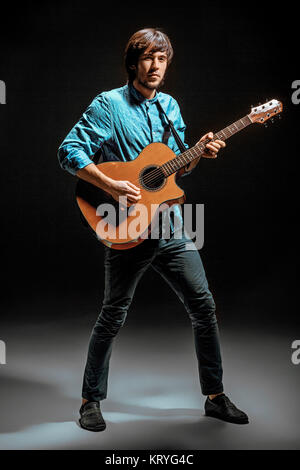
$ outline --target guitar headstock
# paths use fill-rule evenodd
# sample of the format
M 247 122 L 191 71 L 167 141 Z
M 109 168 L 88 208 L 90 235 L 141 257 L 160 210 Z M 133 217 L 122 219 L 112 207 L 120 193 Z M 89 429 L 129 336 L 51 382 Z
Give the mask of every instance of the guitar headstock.
M 272 118 L 277 115 L 282 111 L 283 107 L 282 103 L 279 101 L 275 99 L 273 99 L 262 105 L 256 106 L 258 107 L 253 107 L 251 108 L 251 112 L 248 116 L 252 122 L 253 123 L 255 122 L 263 124 L 264 123 L 269 119 Z

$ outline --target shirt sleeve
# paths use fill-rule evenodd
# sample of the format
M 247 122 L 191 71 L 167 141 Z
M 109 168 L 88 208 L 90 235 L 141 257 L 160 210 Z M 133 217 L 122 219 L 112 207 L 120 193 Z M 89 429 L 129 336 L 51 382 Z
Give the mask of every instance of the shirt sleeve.
M 75 175 L 78 170 L 92 163 L 91 157 L 100 149 L 103 143 L 111 139 L 112 133 L 112 123 L 110 107 L 107 99 L 103 94 L 99 94 L 92 102 L 68 134 L 58 149 L 58 158 L 60 166 L 71 174 Z

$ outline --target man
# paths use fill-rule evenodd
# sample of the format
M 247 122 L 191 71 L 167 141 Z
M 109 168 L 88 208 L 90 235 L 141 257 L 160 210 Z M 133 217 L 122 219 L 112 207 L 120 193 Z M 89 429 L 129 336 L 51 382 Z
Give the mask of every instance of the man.
M 150 265 L 168 281 L 183 303 L 189 315 L 193 328 L 202 394 L 207 396 L 205 407 L 206 415 L 235 423 L 248 423 L 248 416 L 236 407 L 223 392 L 221 355 L 214 300 L 209 289 L 199 253 L 196 249 L 187 248 L 188 237 L 183 233 L 181 238 L 174 237 L 174 222 L 170 238 L 146 239 L 139 246 L 126 250 L 115 250 L 104 246 L 105 286 L 103 305 L 90 339 L 88 355 L 83 380 L 80 424 L 85 430 L 100 431 L 106 427 L 100 408 L 100 401 L 106 398 L 109 363 L 114 338 L 124 322 L 139 279 Z M 99 94 L 94 100 L 60 146 L 58 155 L 61 166 L 72 174 L 104 190 L 118 201 L 120 196 L 126 196 L 128 206 L 138 203 L 141 189 L 130 181 L 114 180 L 103 174 L 90 159 L 100 148 L 102 161 L 119 160 L 128 161 L 136 158 L 145 146 L 153 142 L 164 142 L 177 154 L 181 154 L 161 108 L 173 122 L 179 136 L 184 140 L 185 126 L 177 102 L 170 96 L 157 90 L 162 86 L 167 68 L 172 59 L 173 51 L 168 37 L 158 29 L 148 28 L 136 32 L 130 39 L 125 50 L 125 63 L 129 82 L 123 87 Z M 214 158 L 225 143 L 220 140 L 212 141 L 213 132 L 202 136 L 201 141 L 208 139 L 204 156 Z M 185 168 L 185 174 L 193 170 L 198 161 L 194 161 Z M 181 212 L 174 210 L 175 217 L 181 217 Z

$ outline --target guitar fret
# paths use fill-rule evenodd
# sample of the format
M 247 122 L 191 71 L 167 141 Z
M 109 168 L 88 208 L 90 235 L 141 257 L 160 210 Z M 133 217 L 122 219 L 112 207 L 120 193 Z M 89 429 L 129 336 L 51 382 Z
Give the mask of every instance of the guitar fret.
M 195 157 L 196 151 L 194 148 L 191 148 L 189 151 L 190 159 L 193 159 Z
M 187 157 L 185 153 L 181 155 L 183 156 L 182 157 L 185 165 L 187 165 L 189 162 Z
M 184 153 L 185 163 L 188 164 L 190 163 L 189 155 L 188 157 L 188 152 L 186 152 Z
M 170 175 L 171 173 L 172 175 L 172 170 L 169 162 L 165 162 L 167 163 L 165 164 Z
M 183 156 L 182 155 L 182 154 L 178 156 L 179 163 L 182 165 L 184 165 L 185 161 Z
M 194 147 L 192 148 L 191 148 L 189 152 L 190 156 L 190 160 L 192 161 L 196 156 L 197 158 L 198 153 L 196 148 Z

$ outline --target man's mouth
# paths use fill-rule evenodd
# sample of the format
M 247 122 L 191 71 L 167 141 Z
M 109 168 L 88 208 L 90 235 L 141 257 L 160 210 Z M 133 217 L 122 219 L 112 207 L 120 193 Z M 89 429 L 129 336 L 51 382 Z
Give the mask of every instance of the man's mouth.
M 151 78 L 154 77 L 155 79 L 155 77 L 159 78 L 159 75 L 157 74 L 151 74 L 147 75 Z

